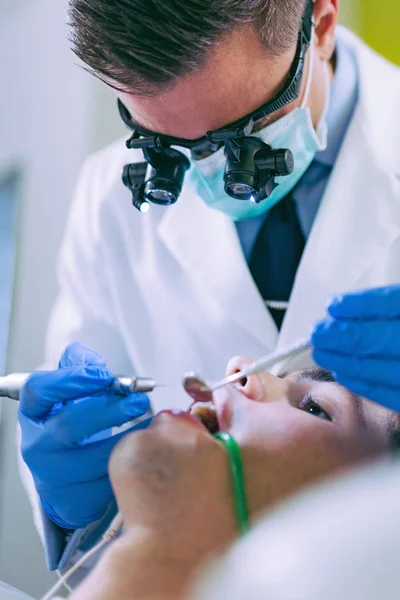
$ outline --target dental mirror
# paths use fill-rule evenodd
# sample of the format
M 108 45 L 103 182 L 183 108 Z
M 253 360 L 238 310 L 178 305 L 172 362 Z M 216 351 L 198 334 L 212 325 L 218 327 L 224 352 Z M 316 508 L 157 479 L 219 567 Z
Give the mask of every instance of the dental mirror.
M 202 400 L 202 401 L 206 402 L 210 401 L 212 395 L 212 391 L 204 380 L 204 379 L 196 374 L 191 372 L 186 374 L 183 379 L 182 383 L 185 390 L 194 400 L 198 401 Z

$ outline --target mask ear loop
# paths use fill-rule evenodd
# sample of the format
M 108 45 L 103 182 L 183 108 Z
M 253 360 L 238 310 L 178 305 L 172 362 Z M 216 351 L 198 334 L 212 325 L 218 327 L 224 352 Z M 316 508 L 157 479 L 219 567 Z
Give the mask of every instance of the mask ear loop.
M 312 27 L 312 31 L 310 45 L 309 60 L 309 64 L 307 80 L 303 100 L 300 107 L 302 109 L 306 107 L 309 97 L 312 82 L 314 65 L 315 48 L 314 45 L 314 32 L 315 24 L 313 20 Z
M 329 71 L 327 62 L 325 62 L 325 67 L 324 71 L 325 71 L 324 77 L 325 91 L 325 104 L 323 113 L 321 117 L 321 122 L 325 121 L 326 118 L 329 111 L 330 103 L 330 91 L 331 85 Z
M 232 480 L 235 509 L 237 522 L 240 534 L 244 535 L 249 532 L 250 526 L 243 472 L 243 466 L 240 449 L 237 443 L 231 435 L 225 432 L 219 432 L 213 436 L 223 444 L 227 451 L 229 459 Z
M 309 63 L 309 69 L 306 86 L 304 93 L 304 97 L 302 102 L 300 108 L 306 108 L 309 97 L 313 76 L 314 66 L 315 48 L 314 44 L 315 30 L 315 24 L 313 19 L 312 30 L 310 46 Z M 325 94 L 325 104 L 323 112 L 321 116 L 320 123 L 324 122 L 328 113 L 329 109 L 330 99 L 330 84 L 329 71 L 326 63 L 325 70 L 324 78 Z

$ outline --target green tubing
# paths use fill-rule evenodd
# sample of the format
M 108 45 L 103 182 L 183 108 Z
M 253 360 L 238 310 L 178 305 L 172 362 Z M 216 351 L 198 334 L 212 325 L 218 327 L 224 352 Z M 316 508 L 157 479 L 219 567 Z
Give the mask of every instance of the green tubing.
M 219 432 L 213 436 L 224 445 L 227 451 L 229 458 L 232 480 L 234 501 L 237 521 L 240 534 L 244 535 L 250 530 L 249 516 L 245 488 L 243 470 L 243 466 L 240 449 L 237 443 L 231 435 L 225 432 Z

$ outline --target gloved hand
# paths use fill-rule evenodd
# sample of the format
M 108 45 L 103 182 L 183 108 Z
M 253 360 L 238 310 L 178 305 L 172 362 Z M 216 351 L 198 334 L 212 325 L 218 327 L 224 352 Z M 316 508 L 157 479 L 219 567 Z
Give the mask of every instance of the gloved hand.
M 355 393 L 400 413 L 400 285 L 334 296 L 328 308 L 329 318 L 317 324 L 312 334 L 313 356 L 316 363 L 333 372 L 338 382 Z
M 128 396 L 117 395 L 108 389 L 112 380 L 112 374 L 106 367 L 106 362 L 103 357 L 77 342 L 67 348 L 61 358 L 58 370 L 32 374 L 21 391 L 19 407 L 19 420 L 22 432 L 21 450 L 23 458 L 32 473 L 35 485 L 46 513 L 58 525 L 67 529 L 83 528 L 102 517 L 114 497 L 108 475 L 108 461 L 113 448 L 126 432 L 111 437 L 111 428 L 125 423 L 145 414 L 149 407 L 149 401 L 146 395 L 141 393 Z M 143 429 L 151 423 L 149 418 L 134 428 Z

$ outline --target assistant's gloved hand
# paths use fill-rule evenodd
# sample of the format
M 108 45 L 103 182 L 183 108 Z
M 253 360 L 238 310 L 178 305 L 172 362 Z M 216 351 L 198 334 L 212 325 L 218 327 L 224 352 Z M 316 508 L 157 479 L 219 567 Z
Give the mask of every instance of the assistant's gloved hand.
M 338 382 L 355 393 L 400 413 L 400 285 L 335 296 L 328 307 L 329 318 L 317 324 L 312 335 L 315 362 L 324 368 L 333 371 Z
M 145 414 L 149 407 L 149 400 L 145 394 L 133 394 L 126 397 L 114 393 L 109 389 L 113 376 L 107 368 L 105 359 L 98 354 L 78 343 L 74 343 L 67 348 L 61 358 L 58 370 L 33 373 L 20 392 L 19 419 L 22 432 L 21 450 L 23 458 L 32 473 L 36 488 L 48 516 L 61 527 L 68 529 L 82 528 L 102 517 L 114 497 L 108 475 L 108 460 L 113 449 L 125 432 L 112 437 L 110 428 L 121 425 Z M 135 428 L 140 429 L 148 427 L 150 420 L 145 420 Z M 87 440 L 100 432 L 95 438 Z

